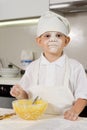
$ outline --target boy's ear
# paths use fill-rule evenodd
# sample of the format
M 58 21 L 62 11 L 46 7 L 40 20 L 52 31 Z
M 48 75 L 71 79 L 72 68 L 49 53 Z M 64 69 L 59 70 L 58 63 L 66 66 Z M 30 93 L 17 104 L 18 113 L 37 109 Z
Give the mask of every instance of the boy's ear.
M 41 46 L 40 37 L 37 37 L 36 39 L 36 43 L 40 46 Z
M 70 37 L 68 35 L 65 39 L 65 46 L 67 46 L 68 45 L 70 41 Z

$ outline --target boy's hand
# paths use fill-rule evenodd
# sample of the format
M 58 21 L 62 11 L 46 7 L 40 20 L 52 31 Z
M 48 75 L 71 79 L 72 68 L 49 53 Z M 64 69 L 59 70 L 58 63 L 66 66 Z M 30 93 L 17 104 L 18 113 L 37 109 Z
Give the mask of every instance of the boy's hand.
M 72 109 L 67 110 L 64 114 L 64 118 L 70 120 L 72 120 L 73 121 L 78 119 L 78 116 L 83 110 L 87 104 L 87 100 L 85 99 L 78 98 L 77 100 L 71 108 Z
M 10 93 L 12 96 L 17 98 L 18 99 L 27 99 L 28 98 L 28 94 L 18 85 L 14 85 L 11 89 Z
M 78 114 L 72 109 L 67 110 L 64 114 L 64 118 L 68 120 L 74 121 L 78 119 Z

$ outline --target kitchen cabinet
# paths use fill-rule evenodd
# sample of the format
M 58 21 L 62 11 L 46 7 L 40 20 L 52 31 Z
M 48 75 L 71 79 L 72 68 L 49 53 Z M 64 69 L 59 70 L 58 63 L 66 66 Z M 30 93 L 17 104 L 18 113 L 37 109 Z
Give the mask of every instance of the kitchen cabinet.
M 56 3 L 69 2 L 80 1 L 78 0 L 50 0 L 50 4 Z
M 39 16 L 43 13 L 49 9 L 49 0 L 0 0 L 0 20 L 4 20 L 15 19 L 23 18 L 34 17 Z

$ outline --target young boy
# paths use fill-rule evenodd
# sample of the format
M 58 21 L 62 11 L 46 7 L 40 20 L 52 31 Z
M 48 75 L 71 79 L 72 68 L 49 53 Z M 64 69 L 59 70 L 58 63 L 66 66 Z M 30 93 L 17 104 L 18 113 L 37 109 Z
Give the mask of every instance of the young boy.
M 69 57 L 64 54 L 64 49 L 68 44 L 70 40 L 70 38 L 68 35 L 70 31 L 70 26 L 68 20 L 65 18 L 52 12 L 48 11 L 43 15 L 41 17 L 38 24 L 36 41 L 38 45 L 42 48 L 43 52 L 40 57 L 40 58 L 31 63 L 26 70 L 26 71 L 19 84 L 20 85 L 15 85 L 11 90 L 10 94 L 18 99 L 29 98 L 38 96 L 45 100 L 49 102 L 47 113 L 54 114 L 64 114 L 64 118 L 70 120 L 76 120 L 87 104 L 87 80 L 85 72 L 83 67 L 80 63 L 73 59 L 67 58 Z

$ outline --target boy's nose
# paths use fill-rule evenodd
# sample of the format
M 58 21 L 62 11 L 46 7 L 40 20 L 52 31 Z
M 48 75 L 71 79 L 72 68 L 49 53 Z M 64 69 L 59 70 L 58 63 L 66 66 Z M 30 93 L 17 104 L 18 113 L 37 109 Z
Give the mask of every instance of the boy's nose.
M 55 42 L 57 39 L 56 37 L 51 37 L 50 40 L 51 41 Z

